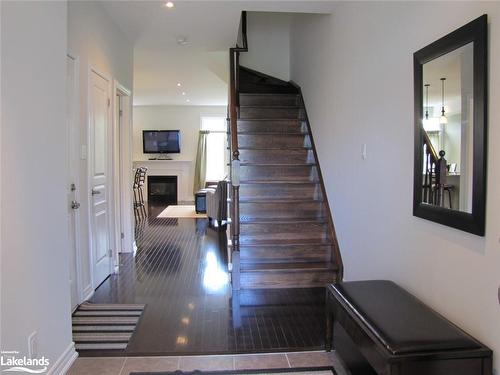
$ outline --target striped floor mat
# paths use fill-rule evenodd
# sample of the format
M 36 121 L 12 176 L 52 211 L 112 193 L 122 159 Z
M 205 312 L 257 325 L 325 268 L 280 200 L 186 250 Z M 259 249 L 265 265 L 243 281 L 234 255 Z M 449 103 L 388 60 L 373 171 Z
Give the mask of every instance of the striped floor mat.
M 77 308 L 72 317 L 72 323 L 73 339 L 77 351 L 90 350 L 125 350 L 132 335 L 143 312 L 145 305 L 139 304 L 97 304 L 85 302 Z

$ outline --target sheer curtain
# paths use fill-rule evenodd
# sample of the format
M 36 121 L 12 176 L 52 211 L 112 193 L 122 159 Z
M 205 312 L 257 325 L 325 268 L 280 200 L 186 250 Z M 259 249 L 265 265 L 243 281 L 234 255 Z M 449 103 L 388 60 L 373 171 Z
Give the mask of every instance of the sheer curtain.
M 207 155 L 207 138 L 210 131 L 201 130 L 199 133 L 198 147 L 196 159 L 194 180 L 193 193 L 194 194 L 199 190 L 205 187 L 206 177 Z
M 221 115 L 207 115 L 205 116 L 201 116 L 201 129 L 204 130 L 209 131 L 207 138 L 207 151 L 206 180 L 212 182 L 216 182 L 224 179 L 227 173 L 226 166 L 228 162 L 227 157 L 228 156 L 227 147 L 226 118 Z

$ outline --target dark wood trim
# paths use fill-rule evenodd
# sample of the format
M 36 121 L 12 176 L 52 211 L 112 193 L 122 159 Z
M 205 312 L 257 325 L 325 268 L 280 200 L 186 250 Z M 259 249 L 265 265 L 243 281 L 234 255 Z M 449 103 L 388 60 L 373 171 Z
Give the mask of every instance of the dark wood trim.
M 270 79 L 276 82 L 278 82 L 284 85 L 291 83 L 291 82 L 286 81 L 272 76 L 255 70 L 244 66 L 240 66 L 240 68 L 245 70 L 259 77 L 265 78 L 266 79 Z M 296 85 L 292 85 L 295 87 L 296 87 Z
M 487 62 L 487 14 L 482 16 L 429 45 L 414 53 L 414 196 L 413 215 L 481 236 L 485 235 L 486 186 L 487 158 L 487 103 L 488 99 Z M 474 43 L 473 61 L 474 67 L 474 98 L 473 117 L 474 121 L 473 142 L 473 170 L 472 213 L 457 211 L 422 203 L 422 171 L 423 161 L 422 148 L 424 132 L 421 122 L 423 115 L 423 64 L 437 58 L 471 42 Z
M 230 71 L 228 116 L 229 118 L 230 144 L 231 158 L 231 165 L 239 163 L 239 153 L 237 127 L 237 121 L 239 114 L 239 99 L 238 95 L 239 87 L 239 78 L 240 74 L 239 67 L 239 53 L 248 51 L 247 34 L 247 14 L 244 10 L 241 14 L 240 26 L 236 46 L 229 49 L 229 67 Z M 231 250 L 233 253 L 231 257 L 232 261 L 232 285 L 235 290 L 239 290 L 240 268 L 238 251 L 239 251 L 240 220 L 239 207 L 239 182 L 233 185 L 233 168 L 231 167 Z M 241 34 L 242 46 L 237 45 L 240 38 Z
M 294 80 L 289 82 L 297 89 L 303 112 L 304 110 L 304 118 L 307 127 L 313 153 L 317 168 L 318 177 L 320 185 L 324 203 L 326 206 L 328 225 L 332 241 L 333 254 L 334 262 L 338 269 L 337 276 L 337 281 L 343 281 L 343 262 L 337 238 L 331 210 L 329 203 L 327 194 L 321 169 L 320 162 L 318 157 L 310 123 L 308 116 L 304 99 L 301 88 Z

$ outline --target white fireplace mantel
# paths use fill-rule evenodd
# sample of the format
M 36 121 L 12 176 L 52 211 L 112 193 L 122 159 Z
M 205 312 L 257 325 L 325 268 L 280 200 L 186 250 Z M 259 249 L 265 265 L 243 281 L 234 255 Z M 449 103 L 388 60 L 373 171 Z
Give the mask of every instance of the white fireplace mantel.
M 134 170 L 139 167 L 148 167 L 147 176 L 177 176 L 178 201 L 190 202 L 194 200 L 192 192 L 192 160 L 138 160 L 133 162 L 133 166 Z M 147 199 L 147 184 L 146 182 L 145 191 L 145 199 Z

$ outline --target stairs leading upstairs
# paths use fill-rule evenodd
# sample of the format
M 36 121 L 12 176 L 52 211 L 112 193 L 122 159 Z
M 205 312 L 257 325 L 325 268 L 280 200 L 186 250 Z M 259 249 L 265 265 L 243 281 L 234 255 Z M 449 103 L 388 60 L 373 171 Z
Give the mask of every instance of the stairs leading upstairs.
M 290 84 L 240 66 L 239 116 L 237 123 L 240 160 L 240 289 L 320 287 L 336 280 L 341 272 L 340 260 L 335 259 L 336 241 L 328 205 L 324 196 L 320 171 L 300 95 L 296 88 Z

